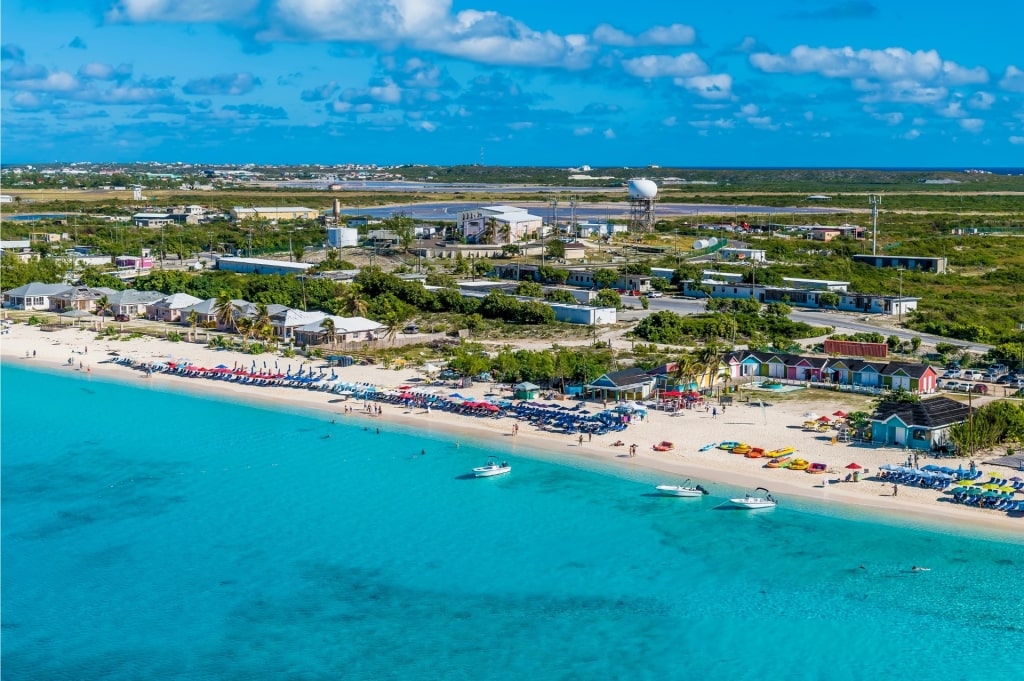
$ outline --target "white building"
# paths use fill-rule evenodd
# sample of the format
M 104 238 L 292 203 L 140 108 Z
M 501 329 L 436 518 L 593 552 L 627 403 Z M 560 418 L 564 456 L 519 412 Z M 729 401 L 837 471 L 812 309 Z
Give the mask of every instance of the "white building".
M 460 212 L 457 225 L 458 231 L 467 241 L 475 243 L 492 243 L 497 244 L 512 243 L 529 239 L 542 232 L 543 218 L 529 213 L 524 209 L 502 205 L 497 205 Z

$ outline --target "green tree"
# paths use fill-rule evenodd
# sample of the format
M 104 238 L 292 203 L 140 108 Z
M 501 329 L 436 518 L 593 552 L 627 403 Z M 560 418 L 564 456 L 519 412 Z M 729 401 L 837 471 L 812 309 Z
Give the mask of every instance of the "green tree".
M 623 305 L 620 294 L 609 288 L 605 288 L 598 291 L 592 303 L 593 306 L 600 307 L 611 307 L 617 309 L 622 309 Z
M 236 323 L 239 311 L 234 301 L 228 292 L 222 291 L 217 297 L 214 307 L 215 318 L 219 326 L 228 331 L 233 331 L 237 328 Z
M 897 335 L 891 335 L 886 339 L 886 343 L 890 351 L 894 352 L 901 346 L 901 341 Z
M 337 338 L 337 329 L 333 317 L 326 317 L 321 321 L 320 328 L 320 334 L 323 341 L 329 343 L 331 349 L 334 349 Z
M 922 338 L 919 336 L 914 336 L 910 338 L 911 352 L 916 354 L 920 348 L 922 343 Z
M 836 293 L 831 291 L 827 291 L 819 294 L 818 298 L 819 302 L 822 307 L 830 307 L 834 310 L 838 310 L 838 307 L 841 301 L 841 297 Z
M 415 239 L 415 228 L 413 219 L 407 216 L 403 213 L 396 213 L 391 216 L 383 220 L 382 224 L 385 229 L 396 234 L 403 250 L 408 251 L 409 247 Z
M 619 275 L 616 270 L 609 268 L 603 268 L 595 271 L 593 275 L 594 284 L 597 288 L 602 289 L 610 288 L 618 281 Z
M 544 297 L 544 290 L 542 285 L 538 283 L 529 281 L 522 281 L 517 284 L 515 291 L 515 294 L 520 296 L 539 297 Z
M 97 300 L 96 304 L 95 315 L 103 317 L 112 311 L 112 306 L 107 296 L 103 295 Z
M 565 243 L 559 239 L 554 239 L 547 242 L 545 246 L 545 250 L 548 256 L 549 257 L 557 259 L 564 259 L 566 250 L 565 247 Z

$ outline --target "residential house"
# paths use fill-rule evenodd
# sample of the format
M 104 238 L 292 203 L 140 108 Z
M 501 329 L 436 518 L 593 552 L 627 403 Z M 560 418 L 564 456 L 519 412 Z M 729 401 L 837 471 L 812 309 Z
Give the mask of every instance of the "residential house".
M 32 282 L 3 292 L 3 306 L 11 309 L 43 311 L 50 310 L 53 306 L 52 301 L 53 297 L 70 289 L 68 284 L 48 284 L 36 282 Z
M 179 321 L 185 324 L 193 311 L 198 315 L 198 325 L 207 328 L 215 328 L 222 331 L 234 331 L 234 329 L 225 328 L 217 319 L 218 313 L 217 298 L 210 298 L 181 309 Z M 235 315 L 236 319 L 247 316 L 246 309 L 250 302 L 239 299 L 233 299 L 232 303 L 235 309 Z
M 296 344 L 305 345 L 318 345 L 328 342 L 324 335 L 323 320 L 330 319 L 334 323 L 335 333 L 335 344 L 372 341 L 377 339 L 386 327 L 382 324 L 363 317 L 342 317 L 334 315 L 325 315 L 323 319 L 294 329 L 294 336 Z
M 944 445 L 948 438 L 948 432 L 951 426 L 966 421 L 970 416 L 972 408 L 965 404 L 945 397 L 936 397 L 915 403 L 899 402 L 885 402 L 880 405 L 871 420 L 871 438 L 873 442 L 880 444 L 909 447 L 915 449 L 929 451 Z
M 52 296 L 52 304 L 55 311 L 61 312 L 75 310 L 86 312 L 93 312 L 96 308 L 96 302 L 107 293 L 103 291 L 82 286 L 70 287 L 64 291 Z
M 275 335 L 284 340 L 294 339 L 296 330 L 300 328 L 319 323 L 330 315 L 321 311 L 306 311 L 284 307 L 286 308 L 271 314 L 271 322 Z
M 167 322 L 179 322 L 183 321 L 182 311 L 203 301 L 197 297 L 184 293 L 176 293 L 164 297 L 146 306 L 145 314 L 148 319 Z
M 106 296 L 113 315 L 125 315 L 129 317 L 140 317 L 146 315 L 148 306 L 156 303 L 165 297 L 163 293 L 156 291 L 139 291 L 131 289 L 116 291 Z

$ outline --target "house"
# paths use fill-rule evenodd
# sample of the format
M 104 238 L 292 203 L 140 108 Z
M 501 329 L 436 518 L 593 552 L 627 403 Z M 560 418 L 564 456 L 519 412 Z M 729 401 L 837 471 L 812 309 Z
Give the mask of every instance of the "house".
M 49 284 L 32 282 L 22 286 L 11 289 L 3 293 L 3 306 L 11 309 L 44 311 L 52 309 L 52 297 L 64 292 L 71 288 L 68 284 Z
M 539 393 L 540 387 L 529 382 L 524 381 L 513 386 L 513 391 L 515 399 L 535 399 Z
M 949 429 L 952 425 L 965 422 L 970 416 L 972 408 L 965 404 L 945 397 L 936 397 L 915 403 L 897 402 L 883 402 L 871 418 L 871 438 L 873 442 L 880 444 L 909 447 L 915 449 L 929 451 L 946 444 Z
M 165 297 L 163 293 L 156 291 L 139 291 L 131 289 L 121 290 L 107 295 L 107 300 L 110 306 L 110 310 L 113 315 L 125 315 L 129 317 L 140 317 L 146 315 L 148 306 L 156 303 Z
M 323 319 L 294 329 L 295 343 L 302 345 L 318 345 L 328 342 L 325 336 L 323 325 L 324 320 L 330 319 L 334 325 L 335 335 L 334 344 L 371 341 L 376 340 L 386 327 L 382 324 L 363 317 L 342 317 L 334 315 L 325 315 Z
M 198 318 L 198 325 L 205 328 L 215 328 L 222 331 L 234 331 L 227 328 L 218 321 L 218 298 L 210 298 L 181 309 L 178 321 L 186 324 L 194 311 Z M 244 317 L 244 308 L 250 303 L 240 299 L 233 299 L 234 313 L 236 319 Z
M 290 274 L 299 275 L 304 274 L 315 265 L 308 263 L 256 258 L 232 257 L 225 257 L 217 258 L 217 269 L 239 273 L 266 274 L 286 275 Z
M 197 297 L 184 293 L 176 293 L 162 298 L 155 302 L 146 306 L 145 314 L 148 319 L 167 322 L 180 322 L 183 318 L 181 311 L 203 301 Z
M 135 226 L 144 227 L 162 227 L 173 223 L 174 220 L 170 213 L 162 212 L 141 212 L 133 215 L 132 219 Z
M 727 353 L 723 358 L 720 374 L 736 380 L 745 377 L 761 377 L 837 385 L 909 391 L 918 394 L 930 394 L 936 391 L 937 374 L 934 369 L 927 365 L 902 362 L 876 362 L 844 357 L 838 358 L 807 356 L 744 350 Z
M 31 249 L 31 240 L 0 240 L 0 254 L 6 255 L 9 254 L 15 256 L 22 262 L 28 262 L 36 256 Z
M 597 398 L 604 400 L 645 399 L 650 396 L 656 383 L 656 378 L 644 370 L 636 367 L 626 369 L 614 372 L 606 373 L 591 383 L 584 386 L 584 395 L 592 394 Z
M 584 261 L 587 257 L 587 248 L 582 242 L 572 242 L 565 245 L 564 259 L 566 262 L 573 261 Z
M 53 296 L 52 301 L 53 309 L 59 312 L 74 310 L 86 312 L 93 312 L 96 308 L 97 301 L 107 293 L 102 291 L 82 286 L 75 286 L 67 289 Z
M 270 315 L 270 319 L 275 335 L 285 340 L 294 338 L 297 329 L 314 324 L 318 324 L 329 315 L 321 311 L 306 311 L 280 306 L 285 308 Z

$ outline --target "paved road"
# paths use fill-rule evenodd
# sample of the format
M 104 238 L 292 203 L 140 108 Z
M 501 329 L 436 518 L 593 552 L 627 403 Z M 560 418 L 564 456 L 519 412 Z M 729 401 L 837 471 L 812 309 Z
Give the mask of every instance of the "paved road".
M 949 343 L 965 348 L 973 353 L 982 354 L 993 348 L 991 345 L 969 342 L 902 329 L 895 329 L 882 323 L 888 318 L 866 316 L 861 314 L 842 312 L 808 310 L 795 308 L 789 316 L 793 321 L 799 321 L 818 326 L 833 326 L 841 333 L 866 332 L 878 332 L 884 336 L 895 335 L 902 340 L 908 340 L 916 336 L 921 337 L 923 345 L 933 346 L 937 343 Z M 681 314 L 696 314 L 704 311 L 704 300 L 672 297 L 650 299 L 650 309 L 654 311 L 669 310 Z

